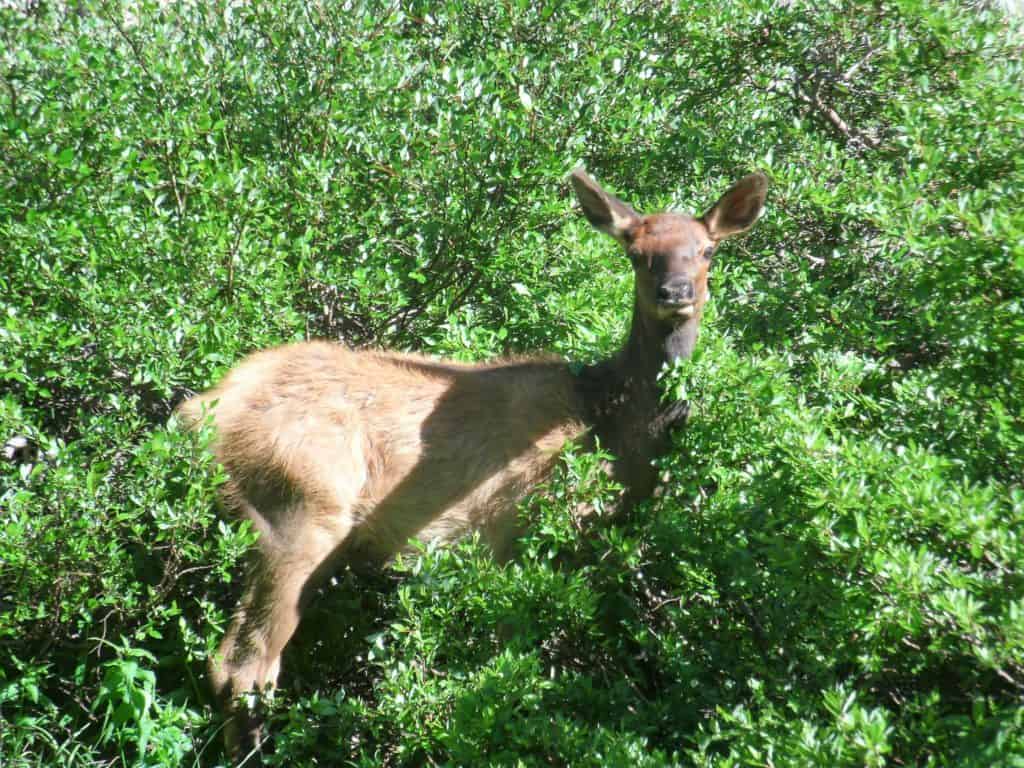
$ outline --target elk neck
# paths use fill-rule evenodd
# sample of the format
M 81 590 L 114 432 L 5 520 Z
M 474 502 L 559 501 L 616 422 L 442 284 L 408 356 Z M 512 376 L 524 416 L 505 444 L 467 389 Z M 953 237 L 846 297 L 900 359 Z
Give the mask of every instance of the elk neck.
M 635 303 L 629 336 L 625 345 L 612 358 L 581 369 L 578 385 L 586 420 L 602 445 L 621 458 L 624 451 L 639 451 L 644 454 L 657 450 L 659 446 L 637 445 L 649 431 L 659 411 L 660 393 L 657 378 L 664 364 L 693 355 L 701 317 L 701 311 L 684 323 L 674 326 L 667 325 L 645 314 Z
M 671 364 L 677 359 L 690 357 L 694 349 L 701 317 L 700 310 L 683 324 L 667 325 L 643 312 L 635 301 L 629 337 L 621 350 L 611 361 L 627 376 L 632 376 L 657 393 L 657 375 L 666 363 Z

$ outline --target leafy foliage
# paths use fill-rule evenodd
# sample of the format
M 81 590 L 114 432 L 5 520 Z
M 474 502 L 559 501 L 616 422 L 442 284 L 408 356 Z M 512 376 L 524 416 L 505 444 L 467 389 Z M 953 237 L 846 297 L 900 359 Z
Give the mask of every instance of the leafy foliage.
M 187 436 L 166 423 L 176 401 L 213 381 L 248 350 L 312 336 L 476 359 L 543 348 L 585 361 L 611 352 L 626 331 L 629 267 L 573 210 L 563 178 L 579 162 L 640 209 L 702 209 L 738 174 L 760 167 L 774 178 L 767 216 L 748 238 L 723 250 L 697 356 L 666 374 L 666 394 L 692 400 L 692 419 L 663 463 L 667 491 L 625 519 L 575 527 L 570 510 L 611 498 L 596 456 L 569 451 L 560 474 L 524 506 L 531 530 L 513 564 L 496 566 L 477 542 L 421 553 L 372 578 L 342 572 L 313 608 L 286 661 L 286 681 L 273 706 L 274 764 L 913 765 L 1009 766 L 1024 761 L 1024 491 L 1024 104 L 1020 24 L 974 5 L 897 0 L 873 3 L 405 2 L 202 4 L 122 1 L 0 9 L 0 439 L 25 438 L 0 470 L 0 758 L 8 766 L 223 763 L 204 663 L 230 612 L 239 562 L 255 534 L 215 515 L 214 490 L 224 478 L 203 449 L 210 435 Z

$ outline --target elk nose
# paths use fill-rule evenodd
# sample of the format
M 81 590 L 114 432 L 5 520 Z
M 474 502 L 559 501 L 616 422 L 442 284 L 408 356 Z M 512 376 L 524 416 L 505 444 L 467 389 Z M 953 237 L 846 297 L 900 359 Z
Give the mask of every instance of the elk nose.
M 657 297 L 659 302 L 668 303 L 675 303 L 692 302 L 694 299 L 694 287 L 692 281 L 686 278 L 675 278 L 659 286 Z

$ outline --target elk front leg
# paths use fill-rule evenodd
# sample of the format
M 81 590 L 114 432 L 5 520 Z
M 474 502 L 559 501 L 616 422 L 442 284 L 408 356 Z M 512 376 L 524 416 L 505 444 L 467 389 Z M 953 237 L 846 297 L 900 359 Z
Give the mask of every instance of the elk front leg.
M 661 408 L 658 412 L 650 426 L 650 433 L 657 443 L 667 439 L 670 433 L 674 428 L 685 425 L 688 419 L 690 411 L 689 400 L 677 400 Z

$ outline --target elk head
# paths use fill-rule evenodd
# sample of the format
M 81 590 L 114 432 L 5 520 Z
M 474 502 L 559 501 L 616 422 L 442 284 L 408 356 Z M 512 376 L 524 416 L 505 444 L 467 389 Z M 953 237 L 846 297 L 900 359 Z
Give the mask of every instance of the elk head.
M 691 353 L 704 306 L 709 297 L 708 274 L 714 251 L 722 240 L 745 231 L 753 225 L 763 210 L 768 184 L 767 176 L 760 173 L 751 174 L 738 181 L 700 218 L 674 213 L 663 213 L 645 216 L 603 189 L 580 168 L 570 175 L 578 198 L 587 218 L 594 227 L 616 239 L 624 248 L 632 263 L 635 275 L 634 334 L 641 333 L 659 339 L 668 362 Z

